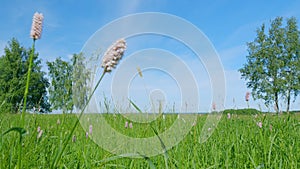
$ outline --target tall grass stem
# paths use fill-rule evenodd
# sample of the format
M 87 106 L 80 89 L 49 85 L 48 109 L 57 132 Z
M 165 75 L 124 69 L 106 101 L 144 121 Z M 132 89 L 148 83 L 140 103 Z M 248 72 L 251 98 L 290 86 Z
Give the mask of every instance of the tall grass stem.
M 80 114 L 73 127 L 67 138 L 64 140 L 62 149 L 59 149 L 57 155 L 56 154 L 55 158 L 52 163 L 50 168 L 56 168 L 57 165 L 60 160 L 63 153 L 68 143 L 71 139 L 74 132 L 77 126 L 78 125 L 83 114 L 93 95 L 98 87 L 104 76 L 106 72 L 105 69 L 104 70 L 101 76 L 93 90 L 88 99 L 87 102 L 81 111 Z
M 30 79 L 32 68 L 33 60 L 35 49 L 35 39 L 33 39 L 33 42 L 31 51 L 29 59 L 29 65 L 28 69 L 26 85 L 25 89 L 24 96 L 23 108 L 21 116 L 21 127 L 25 128 L 25 114 L 27 102 L 27 99 L 29 87 Z M 22 155 L 22 136 L 20 136 L 19 145 L 18 163 L 17 168 L 21 169 L 22 167 L 22 159 L 21 161 Z
M 23 108 L 21 118 L 21 127 L 24 127 L 25 123 L 25 114 L 27 102 L 27 99 L 29 87 L 30 79 L 32 68 L 33 60 L 35 49 L 35 39 L 33 39 L 32 50 L 30 54 L 29 63 L 28 71 L 27 76 L 26 86 L 25 88 L 24 97 Z

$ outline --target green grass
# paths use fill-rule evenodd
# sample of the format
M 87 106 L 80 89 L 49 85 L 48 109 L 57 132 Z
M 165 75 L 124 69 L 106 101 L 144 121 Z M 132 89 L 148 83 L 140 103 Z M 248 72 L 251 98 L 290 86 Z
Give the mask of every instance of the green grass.
M 58 165 L 58 168 L 166 168 L 167 165 L 170 168 L 284 168 L 300 168 L 300 114 L 281 115 L 261 114 L 256 117 L 253 115 L 247 115 L 233 114 L 229 120 L 225 114 L 212 136 L 203 144 L 198 143 L 201 130 L 207 116 L 202 114 L 198 116 L 197 123 L 183 140 L 177 145 L 167 152 L 168 157 L 167 162 L 163 154 L 151 158 L 146 157 L 138 159 L 119 157 L 104 150 L 96 144 L 89 138 L 85 138 L 85 132 L 79 124 L 74 133 L 76 137 L 76 142 L 70 141 L 66 148 Z M 49 168 L 55 156 L 58 149 L 62 147 L 64 138 L 68 136 L 77 118 L 75 115 L 38 115 L 26 114 L 25 128 L 27 131 L 23 138 L 22 163 L 23 168 Z M 0 138 L 0 169 L 13 168 L 18 164 L 18 155 L 19 133 L 15 132 L 11 132 Z M 146 137 L 155 135 L 149 124 L 141 124 L 133 123 L 133 129 L 123 127 L 126 120 L 120 115 L 105 114 L 105 117 L 109 124 L 119 132 L 132 137 Z M 20 125 L 20 115 L 0 114 L 0 133 L 3 133 L 12 127 Z M 160 134 L 173 123 L 178 116 L 174 114 L 166 115 L 165 121 L 160 117 L 150 125 Z M 38 133 L 37 131 L 38 125 L 43 131 L 42 137 L 37 138 Z M 256 124 L 261 121 L 264 127 L 260 128 Z M 58 118 L 62 124 L 57 124 Z

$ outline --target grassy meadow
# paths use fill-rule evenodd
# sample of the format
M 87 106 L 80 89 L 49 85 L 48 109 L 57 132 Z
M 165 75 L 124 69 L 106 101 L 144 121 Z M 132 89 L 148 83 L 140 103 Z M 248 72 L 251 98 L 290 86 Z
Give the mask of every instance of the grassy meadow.
M 183 140 L 177 145 L 167 151 L 167 158 L 163 155 L 147 158 L 135 158 L 119 157 L 104 150 L 92 141 L 80 125 L 76 128 L 73 138 L 69 141 L 57 168 L 165 168 L 256 168 L 281 168 L 285 169 L 290 168 L 300 168 L 300 113 L 294 113 L 289 115 L 259 114 L 248 115 L 230 114 L 230 118 L 224 114 L 216 129 L 208 140 L 202 144 L 197 141 L 207 116 L 208 115 L 197 115 L 197 122 Z M 50 168 L 50 165 L 56 154 L 57 150 L 61 148 L 64 140 L 77 119 L 77 115 L 70 115 L 26 114 L 26 120 L 25 129 L 27 130 L 23 137 L 22 154 L 22 164 L 23 168 Z M 0 144 L 0 169 L 13 168 L 17 165 L 18 155 L 19 136 L 18 132 L 10 132 L 1 137 Z M 126 119 L 121 115 L 105 114 L 105 118 L 117 131 L 131 137 L 146 137 L 154 134 L 152 129 L 139 124 L 132 123 L 132 128 L 129 127 L 125 128 Z M 11 127 L 19 126 L 20 122 L 20 115 L 4 114 L 0 114 L 0 132 L 3 133 Z M 164 119 L 161 115 L 156 121 L 152 122 L 152 126 L 159 132 L 163 131 L 172 124 L 177 117 L 177 114 L 166 114 Z

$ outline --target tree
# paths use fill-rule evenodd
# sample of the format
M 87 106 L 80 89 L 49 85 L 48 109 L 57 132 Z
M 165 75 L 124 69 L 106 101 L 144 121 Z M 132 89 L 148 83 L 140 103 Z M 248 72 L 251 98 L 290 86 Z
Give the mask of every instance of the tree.
M 292 96 L 294 97 L 294 102 L 300 90 L 300 59 L 299 55 L 300 47 L 300 43 L 299 32 L 297 24 L 296 18 L 292 17 L 292 18 L 287 19 L 287 24 L 285 28 L 286 33 L 285 36 L 284 44 L 285 52 L 284 63 L 285 63 L 282 69 L 282 76 L 285 77 L 284 88 L 282 95 L 283 95 L 287 102 L 286 110 L 289 114 L 289 110 Z
M 80 109 L 82 109 L 85 105 L 87 102 L 89 92 L 89 88 L 88 83 L 90 79 L 89 77 L 91 70 L 86 69 L 85 62 L 85 58 L 82 53 L 78 54 L 74 54 L 71 60 L 72 62 L 73 68 L 72 87 L 73 91 L 73 95 L 72 95 L 75 108 Z
M 88 94 L 89 86 L 88 88 L 89 74 L 90 71 L 85 68 L 85 63 L 86 64 L 84 56 L 80 53 L 81 54 L 74 54 L 72 57 L 71 62 L 64 61 L 60 58 L 58 58 L 52 62 L 47 62 L 49 72 L 49 76 L 51 80 L 51 84 L 49 88 L 49 95 L 50 95 L 49 99 L 53 109 L 56 110 L 61 109 L 64 113 L 68 112 L 72 113 L 74 107 L 81 110 L 86 103 L 88 98 Z
M 278 17 L 271 21 L 271 26 L 268 31 L 268 35 L 264 34 L 266 32 L 264 23 L 257 31 L 257 36 L 253 42 L 247 43 L 248 49 L 247 63 L 239 70 L 242 76 L 247 82 L 247 87 L 252 89 L 252 94 L 254 99 L 263 99 L 267 106 L 275 102 L 275 108 L 278 113 L 279 110 L 279 100 L 282 98 L 287 98 L 289 106 L 290 94 L 292 91 L 295 97 L 299 90 L 299 68 L 294 68 L 300 64 L 295 62 L 299 59 L 299 38 L 297 39 L 299 32 L 295 26 L 296 22 L 293 18 L 289 19 L 286 27 L 284 28 L 282 24 L 283 17 Z M 287 110 L 290 109 L 288 105 Z
M 0 102 L 5 104 L 1 107 L 2 111 L 6 111 L 10 112 L 17 113 L 21 106 L 24 94 L 26 83 L 27 72 L 29 64 L 29 56 L 32 49 L 26 49 L 20 45 L 18 41 L 14 38 L 8 43 L 8 47 L 4 49 L 5 54 L 0 57 Z M 41 62 L 38 58 L 38 54 L 35 52 L 34 56 L 28 97 L 27 109 L 32 109 L 37 108 L 40 112 L 44 112 L 49 111 L 50 106 L 48 102 L 47 94 L 47 90 L 46 90 L 49 85 L 48 81 L 45 77 L 45 72 L 41 71 Z
M 49 72 L 48 74 L 51 80 L 51 84 L 49 88 L 49 100 L 51 104 L 51 105 L 54 110 L 61 109 L 63 110 L 63 113 L 65 113 L 69 110 L 71 114 L 73 109 L 72 90 L 72 69 L 73 71 L 72 65 L 68 62 L 61 60 L 61 58 L 57 58 L 55 61 L 51 62 L 47 62 Z

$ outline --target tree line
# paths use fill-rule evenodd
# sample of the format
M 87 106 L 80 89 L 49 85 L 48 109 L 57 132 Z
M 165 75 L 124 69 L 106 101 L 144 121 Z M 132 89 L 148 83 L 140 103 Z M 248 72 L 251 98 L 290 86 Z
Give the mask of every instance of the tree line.
M 247 87 L 251 89 L 251 93 L 254 99 L 263 99 L 267 106 L 274 105 L 274 108 L 278 113 L 281 109 L 279 102 L 282 101 L 286 102 L 286 111 L 289 112 L 291 102 L 295 101 L 300 91 L 300 36 L 296 17 L 287 18 L 285 25 L 283 17 L 278 17 L 271 21 L 268 30 L 266 25 L 262 24 L 256 31 L 257 35 L 254 41 L 247 43 L 248 51 L 247 60 L 243 67 L 239 69 L 242 78 L 246 80 Z M 65 61 L 58 57 L 54 62 L 47 62 L 48 70 L 48 74 L 42 71 L 41 61 L 38 57 L 38 53 L 34 53 L 33 63 L 27 106 L 28 110 L 40 112 L 49 112 L 52 110 L 61 110 L 65 113 L 67 112 L 71 113 L 75 107 L 79 109 L 84 106 L 88 96 L 88 85 L 90 70 L 85 69 L 85 59 L 83 54 L 74 54 L 70 62 Z M 4 49 L 4 55 L 0 57 L 0 113 L 9 112 L 16 113 L 21 110 L 24 93 L 26 77 L 29 63 L 29 55 L 32 49 L 27 49 L 21 46 L 17 40 L 13 38 Z
M 47 62 L 48 74 L 42 70 L 42 66 L 41 61 L 38 57 L 39 53 L 35 53 L 34 56 L 29 90 L 27 102 L 27 110 L 34 112 L 38 112 L 42 113 L 49 112 L 53 110 L 61 110 L 65 113 L 72 113 L 73 109 L 76 108 L 81 109 L 84 105 L 87 99 L 88 91 L 89 70 L 85 69 L 85 59 L 82 53 L 73 55 L 70 62 L 62 60 L 60 57 L 56 58 L 53 62 Z M 27 49 L 21 46 L 17 39 L 13 38 L 4 49 L 4 55 L 0 57 L 0 113 L 8 112 L 13 113 L 17 113 L 21 111 L 23 106 L 23 101 L 27 72 L 29 64 L 29 56 L 32 50 L 31 48 Z

